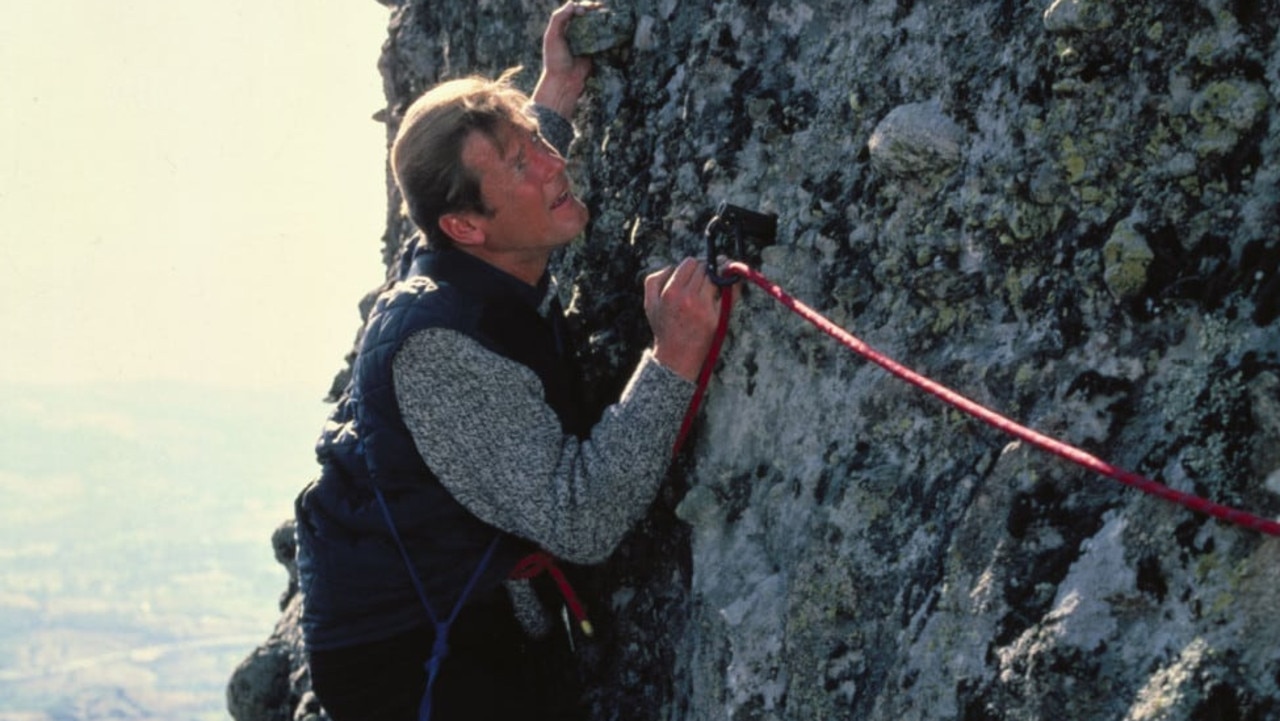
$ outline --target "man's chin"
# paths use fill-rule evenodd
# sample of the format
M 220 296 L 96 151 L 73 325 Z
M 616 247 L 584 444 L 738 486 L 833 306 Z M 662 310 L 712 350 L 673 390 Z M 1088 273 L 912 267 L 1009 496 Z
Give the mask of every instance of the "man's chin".
M 581 235 L 584 230 L 590 218 L 589 213 L 585 205 L 575 197 L 569 200 L 564 206 L 558 209 L 558 212 L 563 213 L 566 220 L 566 225 L 574 229 L 574 237 Z

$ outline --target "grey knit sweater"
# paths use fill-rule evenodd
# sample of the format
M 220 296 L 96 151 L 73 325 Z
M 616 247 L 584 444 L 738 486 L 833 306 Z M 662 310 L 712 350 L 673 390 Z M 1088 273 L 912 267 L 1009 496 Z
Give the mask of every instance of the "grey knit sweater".
M 544 400 L 541 382 L 531 369 L 494 353 L 467 336 L 447 329 L 426 329 L 411 336 L 392 361 L 397 400 L 419 452 L 440 481 L 465 508 L 486 523 L 529 540 L 558 557 L 580 564 L 604 561 L 652 501 L 667 468 L 678 426 L 693 393 L 693 384 L 665 368 L 646 352 L 618 402 L 608 408 L 585 441 L 563 431 L 554 410 Z
M 651 503 L 664 476 L 681 419 L 695 387 L 645 353 L 618 402 L 607 409 L 585 440 L 564 432 L 554 411 L 545 401 L 541 382 L 531 369 L 492 352 L 467 335 L 435 327 L 411 335 L 392 360 L 397 403 L 420 454 L 442 484 L 464 508 L 488 524 L 531 541 L 559 558 L 576 563 L 599 563 L 610 554 Z M 538 635 L 547 629 L 527 582 L 508 582 L 520 618 L 529 632 Z M 544 136 L 564 155 L 573 137 L 572 125 L 549 109 L 534 105 L 533 109 Z M 551 282 L 541 312 L 546 313 L 556 288 Z

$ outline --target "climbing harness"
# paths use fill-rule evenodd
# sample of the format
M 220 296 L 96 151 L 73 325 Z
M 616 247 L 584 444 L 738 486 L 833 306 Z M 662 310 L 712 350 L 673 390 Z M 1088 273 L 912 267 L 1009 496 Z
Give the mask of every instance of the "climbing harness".
M 488 568 L 501 539 L 501 535 L 495 535 L 458 596 L 448 616 L 441 619 L 431 604 L 422 581 L 400 534 L 382 490 L 373 482 L 372 486 L 383 517 L 401 557 L 415 591 L 433 627 L 434 637 L 431 654 L 426 663 L 427 682 L 419 707 L 418 721 L 427 721 L 431 719 L 434 686 L 442 666 L 449 652 L 448 633 L 484 572 Z M 543 551 L 538 551 L 521 558 L 507 577 L 518 580 L 531 579 L 545 572 L 551 576 L 561 593 L 569 610 L 585 636 L 592 637 L 595 630 L 586 615 L 584 607 L 554 557 Z
M 953 407 L 1029 444 L 1143 492 L 1203 514 L 1272 536 L 1280 536 L 1280 522 L 1262 517 L 1177 490 L 1138 474 L 1114 466 L 1080 449 L 1026 427 L 892 360 L 784 291 L 781 287 L 740 261 L 728 261 L 723 268 L 723 278 L 714 271 L 716 251 L 712 235 L 722 233 L 734 216 L 751 218 L 738 209 L 726 219 L 720 213 L 727 207 L 723 204 L 707 227 L 708 271 L 713 281 L 722 286 L 744 279 L 759 287 L 784 306 L 850 350 L 875 363 L 902 380 L 939 398 Z M 677 453 L 696 415 L 722 346 L 733 301 L 733 293 L 722 289 L 719 321 L 711 349 L 700 373 L 696 391 L 681 427 L 676 448 Z M 765 227 L 757 221 L 752 227 Z
M 430 656 L 424 666 L 427 677 L 426 686 L 419 705 L 418 721 L 431 721 L 435 684 L 443 664 L 449 653 L 448 636 L 451 628 L 490 563 L 501 540 L 501 534 L 495 534 L 458 596 L 447 617 L 441 618 L 432 605 L 407 547 L 403 541 L 385 496 L 376 480 L 376 474 L 370 463 L 370 482 L 387 528 L 401 557 L 414 590 L 433 628 L 434 637 Z M 508 575 L 508 579 L 527 580 L 546 572 L 552 577 L 583 634 L 588 637 L 593 636 L 594 630 L 586 615 L 585 609 L 555 558 L 544 551 L 537 551 L 520 559 Z M 357 453 L 368 458 L 362 441 L 357 444 Z M 353 394 L 349 399 L 349 403 L 358 404 L 359 398 Z
M 412 584 L 426 613 L 434 628 L 434 639 L 431 654 L 425 666 L 427 673 L 427 683 L 419 708 L 419 721 L 430 721 L 434 686 L 440 670 L 449 652 L 448 635 L 450 629 L 491 560 L 500 541 L 500 535 L 495 535 L 458 597 L 448 616 L 441 620 L 429 601 L 424 585 L 403 542 L 383 493 L 375 484 L 374 492 L 385 521 L 406 568 Z M 564 598 L 567 606 L 585 636 L 591 637 L 594 632 L 585 610 L 564 573 L 558 566 L 554 557 L 542 550 L 523 557 L 507 577 L 514 579 L 531 579 L 545 572 L 552 577 Z
M 484 571 L 488 566 L 500 541 L 500 536 L 496 535 L 487 548 L 482 558 L 465 585 L 448 616 L 441 620 L 431 605 L 422 582 L 416 570 L 411 557 L 400 535 L 382 491 L 374 484 L 375 495 L 394 541 L 401 555 L 415 590 L 434 628 L 434 639 L 431 654 L 425 666 L 427 673 L 426 687 L 419 706 L 419 721 L 430 721 L 432 708 L 433 690 L 441 667 L 449 652 L 448 635 L 450 629 Z

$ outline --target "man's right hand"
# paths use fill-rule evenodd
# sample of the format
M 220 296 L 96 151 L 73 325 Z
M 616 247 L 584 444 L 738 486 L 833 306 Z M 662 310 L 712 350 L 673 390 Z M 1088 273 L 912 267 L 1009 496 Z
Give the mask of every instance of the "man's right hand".
M 566 119 L 572 120 L 578 100 L 583 92 L 592 67 L 591 57 L 574 56 L 571 52 L 567 36 L 568 27 L 574 18 L 602 8 L 604 4 L 597 2 L 566 2 L 551 15 L 542 39 L 543 67 L 531 98 L 536 103 L 550 108 Z
M 654 356 L 663 365 L 690 381 L 695 381 L 710 349 L 719 318 L 719 289 L 707 276 L 703 262 L 693 258 L 687 258 L 675 267 L 669 267 L 651 274 L 645 278 L 645 312 L 654 335 Z

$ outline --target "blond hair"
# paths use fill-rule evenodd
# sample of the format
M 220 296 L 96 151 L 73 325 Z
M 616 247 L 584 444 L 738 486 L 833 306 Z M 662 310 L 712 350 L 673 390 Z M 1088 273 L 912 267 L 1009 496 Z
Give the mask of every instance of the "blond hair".
M 464 144 L 472 132 L 480 132 L 499 145 L 499 128 L 526 116 L 530 98 L 512 85 L 511 80 L 522 68 L 507 69 L 497 80 L 476 76 L 449 81 L 436 86 L 417 99 L 406 112 L 391 148 L 390 159 L 393 174 L 410 218 L 432 243 L 451 242 L 439 228 L 439 218 L 450 212 L 476 212 L 489 216 L 492 212 L 483 202 L 479 180 L 463 163 L 461 157 Z

